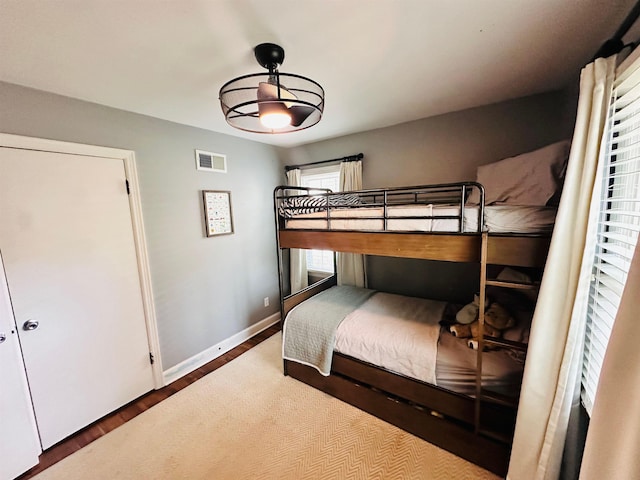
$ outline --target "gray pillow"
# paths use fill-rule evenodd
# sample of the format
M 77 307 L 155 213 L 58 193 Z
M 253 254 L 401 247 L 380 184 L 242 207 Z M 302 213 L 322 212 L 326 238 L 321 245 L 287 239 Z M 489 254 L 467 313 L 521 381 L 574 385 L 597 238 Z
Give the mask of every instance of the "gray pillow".
M 534 151 L 508 158 L 486 165 L 478 167 L 476 181 L 485 187 L 485 205 L 499 204 L 533 206 L 544 206 L 561 190 L 570 149 L 570 143 L 567 139 L 544 147 Z M 469 203 L 478 204 L 480 199 L 478 191 L 474 190 L 469 199 Z

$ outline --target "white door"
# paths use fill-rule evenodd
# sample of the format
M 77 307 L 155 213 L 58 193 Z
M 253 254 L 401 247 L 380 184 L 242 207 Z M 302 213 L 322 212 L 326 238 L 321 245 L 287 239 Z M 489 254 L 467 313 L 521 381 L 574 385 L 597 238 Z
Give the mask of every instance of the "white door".
M 123 160 L 7 148 L 0 148 L 0 248 L 4 258 L 6 275 L 23 352 L 36 419 L 43 449 L 47 448 L 79 429 L 152 389 L 153 380 L 128 198 Z
M 37 464 L 39 455 L 41 451 L 31 404 L 20 348 L 4 274 L 1 254 L 0 257 L 0 414 L 0 480 L 11 480 Z

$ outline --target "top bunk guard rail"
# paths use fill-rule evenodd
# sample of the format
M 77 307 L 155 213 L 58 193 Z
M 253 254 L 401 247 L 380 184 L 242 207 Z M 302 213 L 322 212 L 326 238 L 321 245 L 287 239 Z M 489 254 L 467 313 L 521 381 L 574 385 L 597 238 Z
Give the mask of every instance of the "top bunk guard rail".
M 287 229 L 287 220 L 294 219 L 301 222 L 315 222 L 325 219 L 327 226 L 321 229 L 332 231 L 332 220 L 378 220 L 382 222 L 382 227 L 378 229 L 357 229 L 363 231 L 390 231 L 389 221 L 408 220 L 457 220 L 458 228 L 448 233 L 481 233 L 484 225 L 484 187 L 476 182 L 460 182 L 455 183 L 371 189 L 341 192 L 333 192 L 329 189 L 297 186 L 277 186 L 274 191 L 274 209 L 279 229 Z M 437 205 L 457 208 L 457 212 L 421 214 L 391 215 L 389 207 L 409 207 L 418 205 Z M 469 232 L 465 231 L 465 218 L 466 200 L 475 188 L 479 192 L 480 202 L 478 206 L 478 215 L 477 230 Z M 349 212 L 362 208 L 372 209 L 356 215 Z M 322 216 L 316 215 L 310 217 L 302 214 L 322 212 Z M 376 208 L 382 208 L 382 214 L 371 211 Z M 309 223 L 309 230 L 313 230 L 313 223 Z

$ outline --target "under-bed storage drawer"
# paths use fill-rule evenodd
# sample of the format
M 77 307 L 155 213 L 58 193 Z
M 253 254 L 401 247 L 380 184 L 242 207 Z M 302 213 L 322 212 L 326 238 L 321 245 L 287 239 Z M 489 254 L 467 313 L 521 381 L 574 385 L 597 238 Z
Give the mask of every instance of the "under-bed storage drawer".
M 474 420 L 474 401 L 469 397 L 450 391 L 390 372 L 378 367 L 339 353 L 334 353 L 332 364 L 332 373 L 336 373 L 360 382 L 406 399 L 419 405 L 444 415 L 453 417 L 471 424 Z M 370 368 L 363 368 L 363 364 Z
M 413 403 L 431 413 L 439 414 L 473 426 L 475 419 L 475 403 L 474 398 L 397 374 L 376 366 L 339 353 L 334 352 L 331 372 L 353 380 L 358 383 L 378 389 L 392 396 L 398 397 Z M 514 429 L 516 412 L 513 408 L 490 402 L 483 402 L 481 419 L 483 428 L 488 431 L 501 432 L 499 436 L 509 443 Z

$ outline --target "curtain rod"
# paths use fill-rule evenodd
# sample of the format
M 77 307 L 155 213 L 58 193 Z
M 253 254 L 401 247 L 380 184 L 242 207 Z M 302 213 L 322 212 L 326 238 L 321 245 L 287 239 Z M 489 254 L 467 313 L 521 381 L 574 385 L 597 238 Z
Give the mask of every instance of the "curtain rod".
M 626 47 L 631 47 L 632 51 L 637 45 L 634 43 L 627 44 L 625 45 L 622 39 L 624 36 L 634 24 L 640 16 L 640 1 L 638 1 L 631 10 L 612 37 L 603 43 L 595 55 L 593 59 L 594 60 L 601 57 L 605 58 L 614 54 L 616 54 Z
M 306 164 L 292 165 L 288 165 L 284 167 L 286 171 L 297 169 L 304 167 L 317 165 L 330 163 L 343 162 L 349 162 L 361 160 L 364 156 L 363 152 L 357 154 L 334 159 L 307 163 Z

